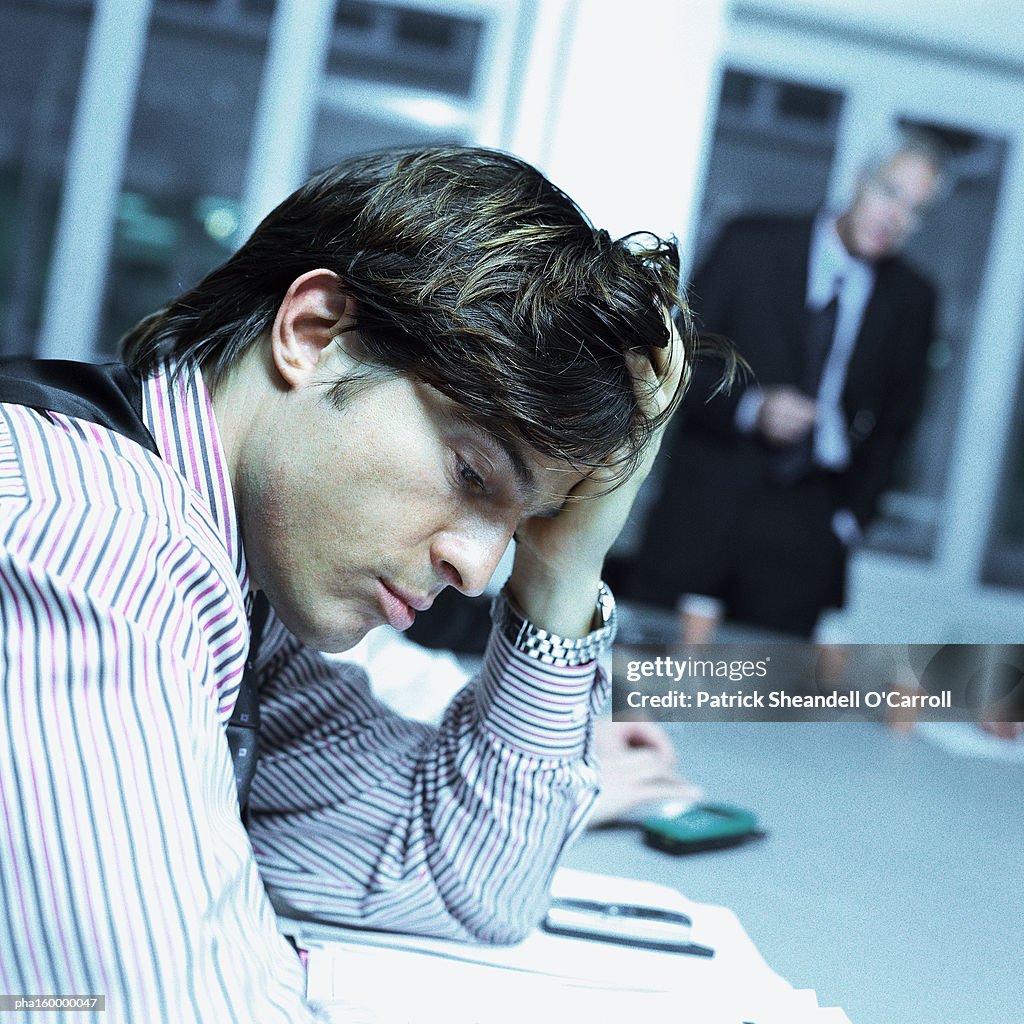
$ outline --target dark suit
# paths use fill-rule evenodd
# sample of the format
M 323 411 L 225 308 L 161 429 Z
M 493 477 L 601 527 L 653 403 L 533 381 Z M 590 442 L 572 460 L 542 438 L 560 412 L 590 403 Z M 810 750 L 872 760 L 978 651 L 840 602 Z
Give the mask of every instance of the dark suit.
M 832 515 L 839 508 L 851 509 L 862 529 L 873 519 L 880 494 L 890 479 L 900 445 L 919 411 L 925 377 L 925 357 L 933 332 L 935 293 L 931 285 L 901 259 L 880 261 L 848 368 L 842 398 L 850 450 L 850 465 L 840 473 L 817 470 L 792 485 L 772 482 L 779 454 L 757 434 L 743 435 L 735 427 L 736 409 L 745 384 L 708 401 L 716 370 L 713 364 L 699 368 L 664 459 L 661 495 L 652 509 L 626 591 L 632 596 L 651 603 L 672 604 L 683 593 L 701 593 L 724 599 L 729 617 L 777 630 L 808 634 L 822 608 L 842 605 L 847 552 L 831 530 Z M 741 219 L 728 226 L 693 282 L 691 300 L 701 330 L 726 335 L 749 363 L 760 386 L 799 385 L 803 373 L 808 314 L 805 308 L 812 220 L 760 217 Z

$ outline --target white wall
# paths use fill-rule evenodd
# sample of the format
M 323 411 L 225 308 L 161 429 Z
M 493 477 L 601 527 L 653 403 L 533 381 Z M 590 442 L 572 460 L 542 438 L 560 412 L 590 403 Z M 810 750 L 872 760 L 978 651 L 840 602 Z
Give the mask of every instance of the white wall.
M 542 0 L 532 64 L 526 69 L 524 93 L 509 139 L 510 148 L 536 163 L 577 201 L 597 225 L 616 235 L 642 229 L 677 235 L 687 243 L 710 126 L 709 110 L 717 91 L 717 64 L 724 33 L 725 0 L 637 0 L 627 5 L 599 0 Z

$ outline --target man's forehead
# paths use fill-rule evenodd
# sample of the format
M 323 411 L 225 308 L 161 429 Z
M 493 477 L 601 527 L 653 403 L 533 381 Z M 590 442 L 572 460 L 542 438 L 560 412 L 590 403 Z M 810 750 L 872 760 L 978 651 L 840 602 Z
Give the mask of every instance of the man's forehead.
M 878 176 L 889 183 L 896 185 L 916 185 L 924 183 L 933 184 L 937 182 L 940 174 L 939 168 L 924 155 L 913 151 L 902 151 L 893 155 L 879 170 Z

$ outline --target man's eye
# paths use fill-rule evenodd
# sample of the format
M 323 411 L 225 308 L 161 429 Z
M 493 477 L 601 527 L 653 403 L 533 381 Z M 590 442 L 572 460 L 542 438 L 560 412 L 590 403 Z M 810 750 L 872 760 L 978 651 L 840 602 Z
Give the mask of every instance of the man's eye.
M 469 486 L 475 490 L 486 491 L 486 486 L 482 477 L 462 458 L 458 458 L 457 462 L 459 475 L 462 480 Z

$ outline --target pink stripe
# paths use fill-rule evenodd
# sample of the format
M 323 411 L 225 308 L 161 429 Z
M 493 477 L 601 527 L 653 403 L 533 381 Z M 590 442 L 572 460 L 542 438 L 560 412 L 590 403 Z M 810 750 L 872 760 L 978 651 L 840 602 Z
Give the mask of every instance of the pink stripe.
M 171 579 L 167 579 L 163 586 L 156 587 L 153 592 L 152 607 L 145 625 L 148 631 L 155 628 L 157 617 L 162 616 L 173 603 L 173 588 Z M 164 570 L 178 559 L 183 548 L 187 548 L 186 544 L 180 540 L 174 542 L 164 555 L 157 569 Z
M 233 564 L 238 562 L 239 552 L 236 548 L 237 528 L 233 498 L 228 476 L 224 453 L 221 446 L 215 411 L 212 403 L 212 399 L 199 373 L 197 373 L 197 385 L 201 394 L 202 408 L 200 412 L 204 433 L 209 440 L 210 467 L 214 478 L 216 493 L 212 496 L 218 510 L 227 543 L 228 552 Z
M 96 910 L 92 898 L 92 888 L 89 884 L 79 884 L 85 898 L 89 927 L 91 933 L 95 955 L 95 963 L 100 973 L 105 992 L 112 989 L 106 969 L 106 960 L 99 935 Z M 65 788 L 66 803 L 70 810 L 74 826 L 73 835 L 78 836 L 84 835 L 84 831 L 77 812 L 77 803 L 71 792 L 71 786 Z M 56 713 L 55 718 L 62 750 L 71 750 L 74 742 L 62 714 Z M 88 869 L 85 861 L 83 844 L 79 843 L 76 846 L 81 874 L 80 883 L 88 877 Z M 81 614 L 72 594 L 68 592 L 65 597 L 81 627 L 83 625 Z M 70 631 L 67 636 L 67 655 L 69 669 L 73 661 L 71 637 Z M 73 702 L 73 693 L 69 692 L 65 694 L 70 711 Z M 78 721 L 78 716 L 72 711 L 70 717 L 71 721 Z M 55 674 L 54 698 L 55 708 L 57 699 Z M 86 660 L 83 656 L 82 661 L 85 670 Z M 72 889 L 76 888 L 72 879 Z M 70 763 L 66 770 L 70 771 Z
M 88 529 L 84 529 L 80 531 L 80 536 L 84 534 L 85 540 L 81 555 L 77 563 L 71 571 L 71 579 L 78 579 L 82 576 L 82 571 L 87 559 L 92 560 L 92 550 L 94 545 L 98 539 L 96 532 Z M 81 521 L 83 526 L 87 525 L 90 517 L 83 516 Z
M 72 479 L 76 474 L 71 469 L 67 460 L 67 453 L 64 445 L 56 445 L 48 449 L 52 452 L 56 448 L 56 453 L 60 463 L 60 469 L 65 480 Z M 54 556 L 59 544 L 67 539 L 59 530 L 54 536 L 50 549 L 44 558 L 44 563 L 49 565 Z
M 172 409 L 169 390 L 166 381 L 166 372 L 162 370 L 151 379 L 150 393 L 153 398 L 153 408 L 154 424 L 157 428 L 154 432 L 161 454 L 165 462 L 172 466 L 176 463 L 173 457 L 174 451 L 173 433 L 170 423 L 172 415 Z
M 186 655 L 186 666 L 193 672 L 200 674 L 202 661 L 202 623 L 196 612 L 203 596 L 216 588 L 217 583 L 210 583 L 207 588 L 185 605 L 186 612 L 191 613 L 196 620 L 196 630 L 191 651 Z M 182 593 L 188 589 L 189 581 L 193 578 L 203 575 L 206 567 L 204 562 L 197 557 L 183 567 L 178 577 L 172 581 L 172 592 Z M 186 621 L 179 620 L 178 624 L 179 628 L 172 638 L 175 644 L 183 644 L 188 625 Z
M 129 725 L 125 705 L 128 701 L 119 699 L 113 702 L 116 713 L 116 724 L 120 725 L 122 742 L 116 745 L 122 759 L 129 762 L 129 779 L 132 783 L 124 788 L 128 791 L 127 810 L 130 815 L 134 809 L 130 794 L 141 788 L 141 781 L 146 778 L 144 767 L 148 762 L 137 757 L 139 743 L 133 727 Z M 165 872 L 157 866 L 152 842 L 141 843 L 142 835 L 133 831 L 133 853 L 137 862 L 144 854 L 150 877 L 158 878 Z M 112 670 L 111 677 L 116 680 L 124 678 L 123 651 L 127 649 L 127 644 L 119 643 L 119 637 L 114 633 L 107 658 Z M 140 740 L 151 750 L 160 747 L 164 740 L 163 730 L 152 730 L 147 739 Z M 164 917 L 154 929 L 157 935 L 174 936 L 176 927 Z M 140 911 L 154 906 L 150 904 L 140 904 Z M 152 694 L 152 689 L 146 688 L 142 694 Z M 147 820 L 144 814 L 135 817 Z M 112 634 L 117 626 L 112 622 Z M 160 824 L 151 820 L 150 824 Z
M 96 732 L 95 713 L 99 713 L 103 702 L 103 687 L 98 687 L 95 694 L 96 708 L 93 714 L 86 714 L 85 718 L 89 731 L 89 739 L 94 750 L 100 750 L 100 744 Z M 131 947 L 135 949 L 142 948 L 134 915 L 114 916 L 121 927 L 126 927 L 130 936 Z M 80 606 L 73 596 L 69 595 L 70 601 L 79 623 L 83 645 L 83 652 L 88 649 L 88 634 L 84 616 Z M 113 850 L 117 876 L 123 878 L 129 877 L 130 868 L 121 857 L 119 845 L 112 841 L 109 847 Z M 113 813 L 108 788 L 106 784 L 98 786 L 99 794 L 102 799 L 107 821 L 117 820 Z M 144 991 L 145 983 L 141 968 L 141 960 L 137 957 L 128 957 L 133 966 L 138 991 Z M 83 693 L 88 694 L 92 688 L 86 672 L 82 674 Z M 110 937 L 114 949 L 119 947 L 117 932 Z M 90 663 L 88 657 L 83 657 L 83 667 L 87 670 Z M 94 831 L 94 835 L 98 844 L 101 836 Z
M 188 459 L 188 467 L 191 471 L 189 479 L 198 492 L 204 496 L 209 503 L 210 497 L 206 492 L 206 483 L 205 476 L 196 457 L 196 448 L 189 396 L 184 373 L 177 380 L 178 395 L 180 403 L 186 414 L 181 417 Z
M 519 721 L 512 721 L 503 716 L 500 723 L 505 731 L 513 740 L 526 741 L 537 741 L 537 746 L 548 752 L 547 754 L 539 754 L 535 756 L 555 756 L 563 753 L 568 756 L 583 738 L 582 725 L 579 738 L 563 743 L 553 743 L 550 729 L 531 729 L 524 726 Z M 564 737 L 571 731 L 563 729 L 558 734 L 560 738 Z M 498 714 L 497 709 L 492 709 L 492 714 Z
M 223 606 L 215 615 L 204 620 L 204 624 L 208 631 L 213 633 L 216 627 L 224 618 L 237 617 L 237 609 L 233 601 L 225 600 Z M 229 634 L 228 645 L 234 645 L 240 647 L 244 644 L 244 632 L 239 622 L 237 630 Z M 222 646 L 216 653 L 226 649 Z
M 146 466 L 140 468 L 139 476 L 145 508 L 163 508 L 167 506 L 167 501 L 154 475 L 149 472 Z M 166 610 L 168 586 L 156 586 L 151 590 L 149 599 L 151 607 L 145 625 L 147 630 L 152 629 L 158 615 Z M 153 572 L 147 578 L 140 572 L 132 589 L 133 597 L 144 578 L 147 584 L 162 578 L 161 567 L 154 558 Z M 159 531 L 153 530 L 153 538 L 148 549 L 148 553 L 156 554 L 158 538 L 161 542 L 169 539 L 171 532 L 168 527 L 165 535 L 161 537 Z M 163 556 L 165 561 L 173 556 L 179 550 L 180 542 L 174 542 Z M 139 615 L 141 621 L 143 610 L 140 606 Z
M 0 798 L 3 802 L 6 829 L 6 833 L 9 838 L 9 848 L 11 852 L 11 861 L 17 883 L 17 892 L 23 926 L 23 932 L 27 935 L 34 935 L 34 929 L 30 927 L 29 916 L 25 901 L 25 889 L 18 866 L 19 861 L 13 840 L 14 833 L 7 803 L 3 795 L 3 787 L 0 787 Z M 22 684 L 20 692 L 22 705 L 24 710 L 24 698 L 25 684 L 29 678 L 28 649 L 22 648 L 19 674 Z M 37 986 L 42 980 L 42 975 L 38 961 L 35 955 L 36 943 L 28 943 L 28 951 L 35 974 Z M 18 602 L 14 599 L 11 603 L 14 607 L 18 625 L 18 636 L 23 637 L 25 632 L 21 609 Z
M 35 762 L 31 758 L 28 765 L 28 775 L 31 782 L 37 821 L 40 835 L 45 835 L 39 779 L 35 767 Z M 34 592 L 47 620 L 49 636 L 55 635 L 53 615 L 31 571 L 26 566 L 23 577 L 29 588 Z M 43 843 L 42 855 L 49 884 L 49 892 L 54 923 L 57 924 L 61 920 L 56 898 L 55 876 L 48 849 Z M 30 689 L 30 682 L 34 679 L 38 681 L 38 673 L 26 671 L 24 684 L 22 688 L 22 720 L 25 737 L 32 737 L 38 734 L 37 730 L 30 728 L 28 714 L 26 697 Z M 66 964 L 72 962 L 63 930 L 59 930 L 58 933 Z M 20 620 L 19 610 L 19 625 L 23 626 Z M 54 694 L 56 685 L 54 680 Z
M 24 891 L 13 841 L 13 828 L 11 816 L 4 792 L 5 787 L 0 787 L 0 810 L 2 810 L 5 827 L 4 832 L 7 837 L 7 848 L 9 852 L 9 861 L 12 866 L 16 889 L 20 896 Z M 5 993 L 12 993 L 14 989 L 13 980 L 6 970 L 2 959 L 0 959 L 0 978 L 3 982 Z M 27 917 L 22 897 L 22 918 L 24 925 L 23 934 L 29 934 L 27 923 Z M 37 975 L 39 974 L 38 965 L 34 963 Z M 34 944 L 29 944 L 31 949 Z
M 120 486 L 125 494 L 141 487 L 141 495 L 153 503 L 144 507 L 158 508 L 149 473 L 145 466 L 138 467 L 135 478 L 129 477 L 126 461 L 115 456 L 109 460 L 113 472 L 119 477 Z M 157 530 L 146 530 L 150 537 L 149 543 L 132 567 L 136 570 L 134 574 L 134 580 L 124 602 L 124 610 L 130 614 L 134 606 L 135 598 L 144 582 L 148 582 L 153 573 L 146 571 L 148 559 L 155 551 L 158 539 Z M 119 576 L 122 583 L 128 582 L 132 577 L 127 575 L 122 568 Z

